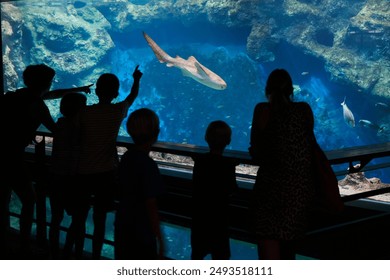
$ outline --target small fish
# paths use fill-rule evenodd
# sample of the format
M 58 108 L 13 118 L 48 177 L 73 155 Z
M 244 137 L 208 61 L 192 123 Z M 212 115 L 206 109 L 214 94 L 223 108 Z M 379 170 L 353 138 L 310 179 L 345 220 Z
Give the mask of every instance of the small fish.
M 359 120 L 359 125 L 360 125 L 367 128 L 371 128 L 378 131 L 378 132 L 382 132 L 385 128 L 384 126 L 380 126 L 376 124 L 371 122 L 371 121 L 363 119 Z
M 300 73 L 302 74 L 300 75 L 304 76 L 309 74 L 309 72 L 308 71 L 304 71 Z
M 343 108 L 343 116 L 345 121 L 349 126 L 354 127 L 355 127 L 355 121 L 354 116 L 352 112 L 348 107 L 345 101 L 346 101 L 346 97 L 345 96 L 343 103 L 342 101 L 341 105 Z
M 372 34 L 378 34 L 383 33 L 383 30 L 379 29 L 375 30 L 368 30 L 367 33 Z
M 376 107 L 384 111 L 389 112 L 390 112 L 390 106 L 388 104 L 381 102 L 379 102 L 375 104 L 375 108 Z

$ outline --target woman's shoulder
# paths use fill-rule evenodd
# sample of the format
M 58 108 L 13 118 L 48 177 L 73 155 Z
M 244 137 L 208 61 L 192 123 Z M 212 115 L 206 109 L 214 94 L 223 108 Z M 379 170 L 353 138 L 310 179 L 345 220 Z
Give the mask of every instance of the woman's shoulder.
M 300 101 L 302 102 L 293 102 L 293 103 L 296 107 L 303 108 L 310 108 L 310 105 L 306 102 Z
M 270 107 L 270 103 L 268 102 L 260 102 L 256 104 L 256 108 L 268 108 Z
M 270 103 L 268 102 L 259 102 L 261 103 L 257 103 L 255 107 L 255 111 L 268 111 L 270 108 Z
M 312 110 L 309 104 L 305 102 L 298 102 L 294 104 L 296 109 L 295 112 L 300 115 L 304 117 L 303 118 L 311 123 L 314 121 L 314 115 Z
M 312 110 L 310 105 L 306 102 L 295 102 L 293 103 L 296 108 L 300 110 L 304 111 L 308 112 L 307 111 L 311 112 Z

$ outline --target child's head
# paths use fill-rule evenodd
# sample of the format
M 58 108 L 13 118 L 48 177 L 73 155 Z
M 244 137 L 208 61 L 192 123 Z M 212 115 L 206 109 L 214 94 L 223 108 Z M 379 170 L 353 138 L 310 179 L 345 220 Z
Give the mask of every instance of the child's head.
M 96 94 L 99 98 L 101 101 L 101 99 L 110 100 L 110 101 L 118 97 L 119 93 L 120 84 L 119 80 L 116 75 L 109 73 L 105 73 L 100 76 L 97 81 L 96 86 Z
M 27 66 L 25 70 L 23 72 L 23 80 L 26 87 L 38 92 L 39 93 L 48 91 L 51 87 L 52 81 L 55 75 L 55 70 L 50 67 L 43 64 L 40 64 L 36 65 L 31 65 Z
M 150 144 L 154 144 L 157 140 L 160 129 L 159 126 L 159 118 L 155 112 L 147 108 L 141 108 L 131 113 L 128 119 L 126 124 L 127 130 L 129 134 L 132 138 L 134 143 L 137 145 Z
M 210 123 L 207 128 L 205 136 L 205 139 L 208 144 L 210 149 L 213 150 L 223 150 L 226 146 L 230 144 L 231 140 L 232 131 L 230 127 L 226 122 L 219 120 Z
M 63 96 L 60 103 L 60 110 L 61 114 L 65 117 L 71 117 L 75 115 L 79 112 L 79 110 L 86 106 L 86 103 L 87 99 L 85 95 L 81 93 L 71 92 Z

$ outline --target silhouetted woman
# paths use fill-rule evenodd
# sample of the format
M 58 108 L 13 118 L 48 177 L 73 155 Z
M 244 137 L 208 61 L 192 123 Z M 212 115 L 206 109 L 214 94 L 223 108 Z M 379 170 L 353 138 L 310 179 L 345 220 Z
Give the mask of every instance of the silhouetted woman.
M 255 108 L 252 123 L 250 146 L 249 151 L 253 159 L 257 161 L 260 167 L 258 171 L 254 189 L 252 208 L 254 219 L 254 228 L 258 245 L 259 259 L 295 259 L 294 241 L 301 239 L 304 235 L 307 226 L 310 209 L 314 194 L 311 171 L 311 151 L 314 120 L 312 111 L 309 105 L 303 102 L 292 102 L 293 88 L 292 80 L 288 72 L 283 69 L 276 69 L 269 75 L 265 90 L 265 95 L 269 102 L 258 103 Z

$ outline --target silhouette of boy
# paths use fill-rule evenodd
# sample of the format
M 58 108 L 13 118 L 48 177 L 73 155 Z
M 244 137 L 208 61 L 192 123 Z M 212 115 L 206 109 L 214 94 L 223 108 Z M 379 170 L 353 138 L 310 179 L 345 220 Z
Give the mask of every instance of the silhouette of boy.
M 229 197 L 237 186 L 235 172 L 235 167 L 239 163 L 223 156 L 223 152 L 228 144 L 230 144 L 232 131 L 228 124 L 219 120 L 210 123 L 206 131 L 205 139 L 209 146 L 209 152 L 202 155 L 198 155 L 194 157 L 193 180 L 193 209 L 191 235 L 192 259 L 203 259 L 206 255 L 211 254 L 212 259 L 230 259 L 230 254 L 228 212 L 228 207 Z
M 127 123 L 127 130 L 134 142 L 134 146 L 130 146 L 127 152 L 122 156 L 119 169 L 119 204 L 115 221 L 115 259 L 162 259 L 164 248 L 161 233 L 158 213 L 157 198 L 163 193 L 164 187 L 162 179 L 157 164 L 148 156 L 152 146 L 157 140 L 159 132 L 159 118 L 152 110 L 145 108 L 134 111 L 129 117 Z
M 77 199 L 74 195 L 75 176 L 77 172 L 80 148 L 79 114 L 80 110 L 86 106 L 87 97 L 80 93 L 68 93 L 61 99 L 60 106 L 60 111 L 62 115 L 58 120 L 56 124 L 56 128 L 53 139 L 53 144 L 51 160 L 51 173 L 52 183 L 50 191 L 51 217 L 51 224 L 49 234 L 50 250 L 52 259 L 59 259 L 59 243 L 60 225 L 63 219 L 65 209 L 71 215 L 71 206 Z M 66 257 L 69 257 L 71 247 L 73 246 L 73 222 L 68 230 L 66 243 L 67 247 Z
M 78 171 L 79 177 L 79 181 L 78 196 L 81 202 L 81 208 L 76 211 L 72 218 L 82 222 L 78 227 L 76 239 L 76 244 L 83 244 L 85 229 L 85 224 L 90 206 L 90 201 L 93 196 L 93 221 L 94 225 L 92 255 L 93 259 L 100 259 L 105 233 L 106 213 L 113 210 L 114 200 L 117 182 L 117 169 L 119 161 L 116 146 L 116 142 L 121 123 L 127 115 L 128 110 L 138 95 L 140 81 L 142 74 L 137 65 L 132 75 L 134 80 L 130 93 L 123 101 L 116 103 L 111 102 L 118 97 L 120 84 L 118 78 L 114 74 L 108 73 L 102 74 L 98 79 L 96 85 L 96 94 L 99 98 L 99 102 L 93 105 L 87 106 L 80 114 L 81 143 L 80 150 L 80 158 Z M 76 258 L 82 258 L 83 245 L 76 246 Z

